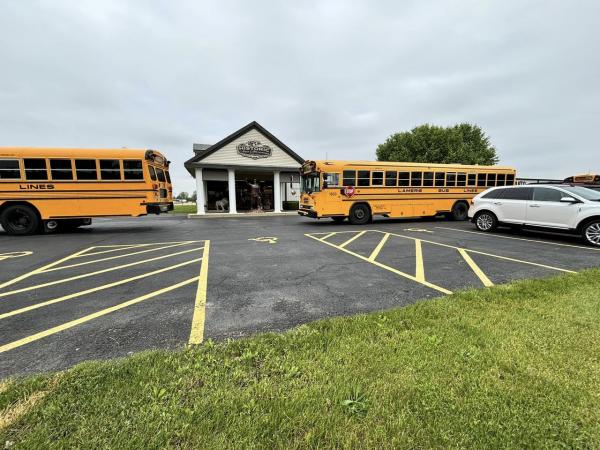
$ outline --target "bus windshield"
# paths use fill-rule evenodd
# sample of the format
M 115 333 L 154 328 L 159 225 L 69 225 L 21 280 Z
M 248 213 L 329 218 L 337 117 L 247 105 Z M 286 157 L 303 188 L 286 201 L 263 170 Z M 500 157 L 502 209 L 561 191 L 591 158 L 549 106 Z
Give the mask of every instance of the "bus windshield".
M 320 178 L 319 173 L 311 173 L 303 175 L 301 179 L 302 181 L 302 185 L 301 187 L 302 193 L 307 193 L 309 194 L 321 191 L 320 190 Z

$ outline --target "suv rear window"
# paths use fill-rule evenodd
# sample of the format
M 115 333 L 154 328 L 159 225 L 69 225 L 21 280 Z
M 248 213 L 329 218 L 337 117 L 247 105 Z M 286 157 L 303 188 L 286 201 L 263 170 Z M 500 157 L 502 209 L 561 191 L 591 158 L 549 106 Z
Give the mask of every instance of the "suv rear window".
M 531 200 L 533 196 L 533 188 L 529 187 L 521 187 L 515 188 L 506 189 L 503 194 L 502 199 L 507 200 Z
M 495 189 L 491 191 L 486 193 L 482 196 L 482 198 L 491 199 L 498 199 L 502 198 L 503 195 L 506 190 L 507 189 Z

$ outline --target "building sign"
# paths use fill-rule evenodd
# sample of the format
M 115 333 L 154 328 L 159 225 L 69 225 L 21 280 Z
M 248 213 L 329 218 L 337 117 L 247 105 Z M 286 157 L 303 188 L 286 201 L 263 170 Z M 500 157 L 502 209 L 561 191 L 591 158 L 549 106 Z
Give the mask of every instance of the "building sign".
M 272 150 L 270 146 L 263 144 L 259 141 L 250 140 L 245 143 L 241 143 L 237 145 L 237 152 L 239 155 L 253 159 L 267 158 L 272 155 Z

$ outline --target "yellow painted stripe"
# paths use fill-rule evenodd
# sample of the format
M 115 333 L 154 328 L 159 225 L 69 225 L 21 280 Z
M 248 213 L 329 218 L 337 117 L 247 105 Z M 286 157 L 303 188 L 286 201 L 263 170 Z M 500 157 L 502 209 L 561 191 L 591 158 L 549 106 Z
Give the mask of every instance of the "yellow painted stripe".
M 304 235 L 314 238 L 321 235 L 326 235 L 331 233 L 329 232 L 321 232 L 317 233 L 309 233 Z M 336 231 L 335 234 L 351 233 L 355 233 L 359 230 L 350 230 L 346 231 Z M 360 230 L 363 231 L 367 232 L 370 231 L 379 231 L 377 230 L 372 230 L 366 229 L 368 230 Z
M 375 261 L 375 260 L 380 252 L 387 241 L 389 239 L 390 233 L 386 233 L 380 241 L 369 257 L 368 260 L 371 262 Z
M 203 249 L 203 247 L 198 247 L 157 257 L 134 262 L 101 270 L 94 272 L 79 275 L 63 279 L 53 281 L 10 291 L 0 293 L 0 297 L 3 297 L 19 293 L 38 289 L 75 280 L 101 274 L 112 271 L 130 267 L 154 261 L 160 260 Z
M 600 249 L 589 246 L 582 246 L 570 244 L 566 244 L 525 238 L 520 238 L 495 234 L 484 232 L 473 231 L 457 229 L 449 227 L 435 227 L 435 228 L 454 231 L 459 232 L 480 235 L 487 237 L 492 237 L 496 238 L 514 240 L 523 241 L 555 246 L 568 247 L 587 250 L 600 251 Z
M 42 272 L 64 262 L 81 254 L 94 247 L 89 247 L 73 254 L 41 267 L 0 284 L 0 290 L 6 287 L 28 278 L 32 276 Z
M 327 234 L 321 238 L 319 239 L 323 241 L 324 241 L 330 237 L 338 233 L 334 232 L 333 232 L 328 234 Z
M 425 281 L 424 263 L 423 258 L 422 248 L 422 244 L 420 239 L 415 239 L 416 268 L 416 272 L 415 277 L 420 281 Z
M 90 253 L 85 253 L 76 257 L 79 258 L 109 253 L 131 249 L 147 247 L 155 245 L 181 244 L 181 245 L 200 242 L 201 241 L 182 241 L 180 242 L 171 242 L 155 243 L 133 244 L 124 245 L 108 246 L 95 246 L 90 249 L 113 247 L 118 247 L 116 248 Z
M 356 234 L 356 235 L 352 237 L 348 240 L 343 243 L 338 247 L 343 248 L 344 248 L 355 240 L 359 238 L 367 232 L 366 229 L 365 231 L 361 231 Z
M 57 267 L 52 268 L 43 270 L 43 273 L 60 270 L 92 264 L 106 261 L 148 253 L 175 247 L 180 246 L 186 245 L 189 243 L 181 243 L 173 244 L 156 248 L 149 249 L 126 254 L 103 258 L 98 259 L 90 261 L 87 261 L 80 263 Z
M 494 284 L 485 274 L 473 260 L 468 254 L 466 250 L 461 248 L 459 252 L 463 258 L 467 263 L 473 271 L 486 287 L 490 287 L 494 285 Z
M 167 287 L 144 295 L 122 303 L 68 322 L 34 334 L 10 343 L 0 346 L 0 354 L 60 332 L 82 324 L 92 320 L 130 306 L 171 291 L 192 283 L 199 279 L 195 277 Z
M 107 289 L 141 279 L 161 273 L 179 268 L 202 260 L 202 257 L 157 270 L 107 284 L 99 286 L 53 299 L 1 314 L 0 315 L 0 320 L 57 303 L 89 294 L 95 292 Z
M 325 241 L 321 241 L 319 238 L 306 234 L 306 236 L 330 246 L 353 256 L 370 263 L 378 267 L 382 268 L 398 275 L 416 282 L 421 284 L 432 289 L 436 290 L 445 294 L 452 294 L 452 292 L 444 288 L 425 281 L 418 280 L 417 278 L 409 274 L 407 274 L 396 269 L 376 261 L 369 261 L 369 259 L 361 255 L 335 245 L 331 243 Z
M 209 259 L 210 241 L 206 241 L 203 256 L 203 260 L 201 265 L 196 296 L 191 329 L 189 340 L 189 344 L 201 344 L 204 338 L 205 313 L 207 294 L 208 268 Z

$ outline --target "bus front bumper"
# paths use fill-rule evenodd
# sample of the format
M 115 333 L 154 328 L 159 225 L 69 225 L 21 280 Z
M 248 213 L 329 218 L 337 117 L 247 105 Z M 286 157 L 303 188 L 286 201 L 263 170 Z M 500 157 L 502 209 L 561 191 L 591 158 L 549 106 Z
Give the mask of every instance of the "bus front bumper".
M 148 214 L 157 214 L 166 213 L 173 210 L 174 206 L 173 202 L 168 202 L 170 203 L 150 203 L 146 204 L 147 215 Z
M 306 217 L 314 218 L 318 218 L 316 211 L 313 210 L 299 209 L 298 212 L 299 215 Z

